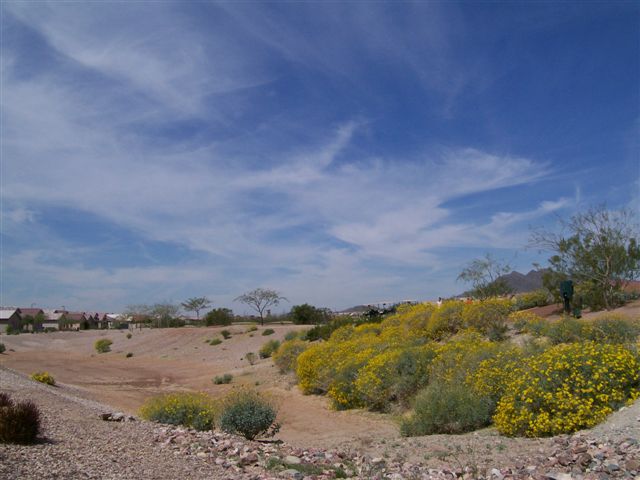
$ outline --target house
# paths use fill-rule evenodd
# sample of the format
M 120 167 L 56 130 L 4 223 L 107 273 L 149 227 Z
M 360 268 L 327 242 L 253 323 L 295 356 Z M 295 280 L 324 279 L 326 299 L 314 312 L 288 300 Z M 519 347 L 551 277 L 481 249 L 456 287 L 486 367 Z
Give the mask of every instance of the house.
M 24 308 L 20 307 L 18 310 L 20 314 L 22 321 L 22 326 L 24 330 L 31 331 L 40 331 L 44 329 L 43 324 L 46 318 L 43 310 L 39 308 Z
M 84 312 L 64 312 L 59 319 L 59 330 L 79 330 L 88 328 L 89 322 Z
M 42 325 L 44 330 L 59 329 L 59 321 L 62 315 L 67 312 L 60 310 L 46 309 L 44 310 L 45 320 Z
M 98 312 L 93 314 L 93 318 L 95 323 L 95 328 L 100 329 L 108 329 L 109 327 L 110 320 L 107 313 L 98 313 Z
M 5 333 L 10 326 L 14 330 L 19 330 L 21 327 L 22 319 L 20 313 L 20 309 L 14 308 L 10 309 L 4 309 L 0 310 L 0 333 Z

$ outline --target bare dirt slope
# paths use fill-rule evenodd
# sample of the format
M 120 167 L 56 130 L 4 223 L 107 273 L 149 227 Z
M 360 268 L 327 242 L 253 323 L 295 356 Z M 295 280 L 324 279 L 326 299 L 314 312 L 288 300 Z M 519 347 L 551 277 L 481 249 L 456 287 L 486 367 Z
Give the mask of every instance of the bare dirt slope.
M 330 446 L 344 441 L 363 437 L 396 438 L 398 434 L 394 422 L 389 418 L 364 412 L 339 412 L 329 409 L 326 398 L 301 395 L 288 376 L 280 375 L 270 359 L 260 359 L 251 366 L 244 356 L 249 352 L 257 353 L 261 346 L 272 338 L 282 340 L 286 332 L 302 328 L 290 325 L 271 325 L 254 332 L 247 332 L 248 326 L 235 325 L 227 328 L 233 336 L 214 347 L 204 341 L 213 338 L 222 338 L 219 327 L 164 329 L 145 329 L 132 331 L 132 337 L 128 339 L 125 331 L 88 331 L 2 336 L 0 340 L 6 345 L 7 352 L 0 356 L 0 364 L 26 374 L 41 370 L 51 372 L 57 382 L 78 387 L 95 399 L 102 401 L 130 414 L 135 414 L 147 398 L 162 393 L 179 390 L 197 390 L 219 395 L 235 385 L 250 385 L 273 393 L 280 401 L 280 417 L 283 425 L 280 436 L 284 441 L 312 446 Z M 110 353 L 96 354 L 93 344 L 99 338 L 110 338 L 113 342 Z M 230 372 L 234 377 L 232 385 L 213 385 L 212 378 Z M 272 328 L 276 334 L 266 336 L 261 335 L 265 328 Z M 126 358 L 128 352 L 134 353 L 132 357 Z

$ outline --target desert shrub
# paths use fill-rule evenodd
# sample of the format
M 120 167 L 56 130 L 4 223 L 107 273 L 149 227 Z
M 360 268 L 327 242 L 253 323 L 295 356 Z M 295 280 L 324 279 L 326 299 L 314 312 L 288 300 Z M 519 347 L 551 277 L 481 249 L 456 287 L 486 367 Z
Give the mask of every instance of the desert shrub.
M 209 311 L 204 317 L 204 321 L 206 326 L 227 326 L 232 324 L 233 320 L 233 313 L 230 309 L 224 308 L 219 308 Z
M 631 319 L 622 315 L 613 313 L 607 313 L 593 320 L 589 332 L 589 339 L 596 342 L 605 343 L 623 344 L 636 342 L 640 333 L 640 321 Z
M 201 393 L 195 393 L 179 392 L 151 398 L 146 402 L 140 410 L 140 414 L 144 419 L 172 425 L 181 425 L 202 431 L 212 429 L 218 410 L 214 401 L 208 395 Z
M 410 416 L 401 421 L 401 434 L 405 436 L 413 436 L 433 434 L 437 433 L 456 434 L 475 430 L 489 424 L 491 420 L 491 402 L 485 397 L 478 395 L 469 389 L 464 384 L 435 381 L 431 383 L 416 396 L 413 405 L 414 409 Z
M 486 335 L 492 340 L 502 340 L 504 337 L 508 328 L 507 323 L 507 319 L 512 309 L 511 301 L 503 299 L 492 298 L 479 302 L 475 302 L 465 305 L 462 313 L 464 324 L 468 327 L 474 328 Z
M 225 329 L 220 332 L 224 339 L 229 339 L 231 337 L 231 333 L 230 331 Z
M 342 316 L 334 317 L 326 324 L 322 325 L 318 325 L 305 332 L 305 339 L 309 341 L 314 341 L 322 339 L 324 340 L 328 340 L 335 330 L 348 325 L 356 325 L 363 322 L 361 319 L 344 315 Z
M 262 336 L 268 336 L 273 334 L 276 332 L 272 329 L 270 328 L 266 328 L 262 333 Z
M 133 357 L 133 353 L 132 352 L 128 352 L 126 355 L 126 358 L 130 358 Z
M 213 383 L 217 385 L 222 384 L 230 384 L 234 376 L 228 373 L 226 373 L 221 376 L 217 376 L 213 379 Z
M 109 339 L 99 339 L 94 343 L 94 347 L 97 352 L 100 353 L 106 353 L 111 351 L 110 346 L 111 346 L 113 342 Z
M 551 323 L 548 323 L 544 331 L 544 335 L 547 336 L 554 345 L 565 343 L 573 343 L 589 339 L 589 333 L 590 325 L 588 322 L 570 317 L 565 316 L 559 321 Z
M 518 347 L 511 347 L 499 352 L 494 356 L 480 362 L 477 369 L 468 375 L 465 382 L 476 394 L 490 399 L 492 403 L 492 414 L 495 409 L 497 403 L 504 394 L 507 386 L 513 379 L 513 375 L 516 375 L 520 366 L 526 357 L 528 352 Z
M 302 337 L 300 336 L 304 336 L 304 332 L 290 331 L 285 334 L 284 339 L 285 341 L 289 341 L 300 338 Z
M 257 355 L 253 352 L 249 352 L 245 354 L 246 361 L 247 360 L 251 366 L 255 364 L 257 359 Z
M 640 362 L 637 354 L 620 345 L 600 344 L 593 342 L 556 345 L 540 355 L 529 358 L 515 371 L 506 387 L 504 395 L 498 403 L 494 421 L 499 431 L 507 436 L 521 435 L 533 437 L 570 433 L 583 428 L 589 428 L 599 423 L 615 409 L 640 396 Z
M 538 315 L 531 312 L 517 311 L 510 314 L 509 313 L 508 320 L 513 326 L 516 331 L 520 333 L 529 333 L 535 336 L 542 336 L 547 325 L 548 321 Z
M 516 295 L 515 300 L 515 308 L 518 310 L 522 310 L 549 305 L 554 302 L 553 297 L 549 291 L 543 288 L 537 290 Z
M 274 403 L 253 390 L 241 390 L 233 392 L 223 400 L 219 422 L 221 429 L 229 433 L 240 434 L 249 440 L 253 440 L 258 436 L 273 436 L 279 429 L 279 425 L 275 423 L 277 415 L 277 409 Z
M 126 336 L 127 339 L 131 339 L 132 338 L 132 334 L 131 333 L 127 333 Z
M 11 443 L 26 444 L 35 442 L 40 430 L 40 414 L 36 405 L 30 401 L 14 403 L 7 394 L 0 394 L 0 443 Z
M 248 327 L 245 333 L 248 333 L 257 331 L 258 329 L 257 325 L 253 324 Z
M 463 331 L 438 347 L 436 357 L 432 362 L 429 374 L 431 379 L 443 382 L 463 383 L 467 377 L 477 370 L 481 362 L 496 355 L 507 347 L 502 344 L 485 340 L 481 335 L 473 331 Z
M 271 340 L 267 342 L 260 348 L 259 353 L 260 358 L 268 358 L 272 356 L 276 352 L 280 346 L 280 341 L 276 340 Z
M 464 303 L 455 300 L 445 301 L 433 314 L 428 326 L 428 333 L 431 338 L 438 340 L 451 336 L 458 332 L 463 327 L 463 317 Z
M 214 338 L 209 341 L 209 343 L 211 346 L 215 346 L 221 344 L 222 342 L 222 340 L 218 338 Z
M 6 347 L 5 347 L 4 343 L 0 343 L 0 354 L 5 352 L 6 351 Z
M 409 399 L 420 389 L 428 384 L 431 363 L 437 354 L 437 348 L 433 343 L 422 346 L 403 349 L 389 349 L 375 356 L 363 367 L 359 371 L 354 384 L 359 397 L 370 410 L 387 411 L 393 402 L 399 402 L 407 404 Z
M 31 379 L 39 382 L 42 383 L 53 386 L 55 385 L 55 380 L 53 376 L 47 372 L 45 371 L 41 371 L 43 372 L 35 372 L 30 375 Z
M 298 356 L 309 347 L 309 343 L 296 339 L 283 342 L 277 350 L 273 353 L 272 358 L 275 364 L 279 369 L 281 373 L 286 373 L 295 370 Z

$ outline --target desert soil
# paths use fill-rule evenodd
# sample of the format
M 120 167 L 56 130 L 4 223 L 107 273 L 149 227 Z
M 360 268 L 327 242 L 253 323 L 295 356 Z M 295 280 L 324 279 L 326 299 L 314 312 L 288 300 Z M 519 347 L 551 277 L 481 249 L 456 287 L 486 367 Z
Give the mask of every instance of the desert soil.
M 588 452 L 624 463 L 618 471 L 577 478 L 605 478 L 623 473 L 623 478 L 635 478 L 639 471 L 625 469 L 626 457 L 637 457 L 636 443 L 640 438 L 640 403 L 615 414 L 607 423 L 581 436 L 539 439 L 505 438 L 492 429 L 457 436 L 437 435 L 407 439 L 400 436 L 394 419 L 389 416 L 360 411 L 334 412 L 323 397 L 301 395 L 290 376 L 280 374 L 269 359 L 261 359 L 251 366 L 244 356 L 249 352 L 256 352 L 269 339 L 282 339 L 287 332 L 303 328 L 290 325 L 269 325 L 276 333 L 263 337 L 264 326 L 249 334 L 245 325 L 227 327 L 233 336 L 216 347 L 204 342 L 219 336 L 222 327 L 131 330 L 132 338 L 126 339 L 126 331 L 99 331 L 61 332 L 0 337 L 8 350 L 0 356 L 0 390 L 41 402 L 45 409 L 45 435 L 55 440 L 45 448 L 56 451 L 56 429 L 61 429 L 59 416 L 63 415 L 63 423 L 73 420 L 78 425 L 73 432 L 61 431 L 59 443 L 70 442 L 68 447 L 79 450 L 83 441 L 97 450 L 113 451 L 113 443 L 94 445 L 97 436 L 113 440 L 113 428 L 119 429 L 122 441 L 136 445 L 143 442 L 139 450 L 153 459 L 167 456 L 148 443 L 151 437 L 158 439 L 157 426 L 144 422 L 115 424 L 98 420 L 97 410 L 120 411 L 135 415 L 146 399 L 157 394 L 182 390 L 204 391 L 217 396 L 238 385 L 249 385 L 272 394 L 279 402 L 282 428 L 277 438 L 284 441 L 288 452 L 303 458 L 313 449 L 336 450 L 359 466 L 360 478 L 413 478 L 407 472 L 418 478 L 445 478 L 469 474 L 472 465 L 474 472 L 506 467 L 513 478 L 546 478 L 539 473 L 558 465 L 555 459 L 565 448 L 576 450 L 575 443 L 591 441 Z M 116 468 L 115 476 L 76 476 L 61 468 L 62 476 L 42 476 L 41 470 L 31 476 L 28 466 L 19 476 L 7 476 L 0 467 L 1 478 L 180 478 L 159 459 L 123 470 Z M 184 468 L 193 468 L 191 478 L 246 478 L 270 478 L 266 472 L 258 473 L 245 469 L 231 471 L 213 462 L 192 464 L 192 454 Z M 13 465 L 21 459 L 28 463 L 22 447 L 3 446 L 0 450 L 0 464 Z M 50 372 L 56 379 L 58 387 L 47 387 L 28 380 L 25 375 L 42 370 Z M 96 354 L 92 344 L 99 338 L 110 338 L 113 342 L 110 353 Z M 212 377 L 230 372 L 234 377 L 231 385 L 213 385 Z M 362 474 L 371 465 L 381 465 L 386 464 L 385 476 Z M 633 315 L 640 315 L 640 301 L 626 308 Z M 84 412 L 72 402 L 88 404 L 93 410 Z M 119 455 L 127 456 L 130 449 L 118 447 Z M 559 468 L 571 472 L 572 462 Z M 207 450 L 210 460 L 220 453 Z M 624 442 L 630 438 L 636 440 L 629 448 Z M 185 452 L 177 450 L 173 453 L 181 458 Z M 214 440 L 204 439 L 208 449 Z M 105 466 L 97 459 L 95 469 Z M 175 435 L 164 431 L 160 437 Z M 92 441 L 85 438 L 89 431 Z M 600 459 L 595 472 L 604 460 Z

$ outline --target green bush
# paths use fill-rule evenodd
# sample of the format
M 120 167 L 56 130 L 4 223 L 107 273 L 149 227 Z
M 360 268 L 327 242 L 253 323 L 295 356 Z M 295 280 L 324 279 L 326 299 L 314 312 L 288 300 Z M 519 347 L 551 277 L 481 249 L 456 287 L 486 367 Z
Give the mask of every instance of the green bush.
M 436 381 L 432 383 L 419 393 L 414 402 L 414 410 L 410 416 L 404 419 L 401 424 L 401 434 L 405 436 L 416 436 L 440 433 L 447 434 L 457 434 L 475 430 L 490 424 L 492 405 L 489 399 L 475 394 L 463 384 L 457 383 L 444 383 Z
M 221 344 L 222 342 L 222 340 L 218 338 L 214 338 L 209 341 L 209 343 L 211 346 L 215 346 Z
M 31 374 L 30 377 L 31 379 L 39 382 L 42 383 L 53 386 L 55 385 L 55 380 L 53 376 L 47 372 L 45 371 L 41 371 L 43 372 L 36 372 Z
M 394 401 L 407 405 L 418 390 L 426 386 L 429 380 L 429 372 L 431 364 L 437 353 L 436 344 L 428 344 L 423 346 L 401 349 L 388 349 L 374 357 L 359 371 L 355 382 L 355 386 L 359 397 L 369 409 L 386 412 Z
M 131 333 L 127 333 L 126 336 L 127 339 L 131 339 L 132 338 L 132 334 Z
M 133 353 L 132 352 L 128 352 L 126 355 L 126 358 L 130 358 L 133 357 Z
M 227 326 L 232 324 L 233 320 L 233 314 L 231 310 L 226 308 L 218 308 L 212 310 L 205 315 L 204 319 L 205 325 L 210 326 L 214 325 L 217 326 Z
M 268 358 L 272 356 L 276 352 L 280 346 L 280 341 L 276 340 L 270 340 L 262 346 L 260 350 L 259 349 L 259 354 L 260 358 Z
M 181 425 L 201 431 L 212 429 L 217 415 L 218 409 L 214 401 L 208 395 L 201 393 L 194 393 L 180 392 L 154 397 L 148 400 L 140 410 L 140 414 L 144 419 L 166 424 L 177 425 Z
M 113 343 L 112 340 L 108 339 L 99 339 L 94 343 L 94 347 L 97 352 L 100 353 L 106 353 L 111 351 L 110 347 Z
M 225 374 L 221 376 L 217 376 L 213 379 L 213 383 L 217 385 L 222 384 L 230 384 L 234 376 L 228 373 L 225 373 Z
M 231 337 L 231 333 L 230 331 L 225 329 L 220 332 L 224 339 L 229 339 Z
M 252 440 L 259 436 L 273 436 L 279 429 L 279 425 L 275 423 L 277 415 L 277 409 L 271 400 L 267 399 L 256 392 L 251 390 L 242 390 L 232 393 L 223 400 L 219 422 L 222 430 L 229 433 L 240 434 L 244 436 L 247 440 Z
M 247 361 L 248 361 L 250 365 L 254 365 L 257 359 L 257 357 L 255 353 L 253 352 L 249 352 L 245 354 L 245 357 Z
M 522 310 L 549 305 L 554 302 L 553 297 L 549 291 L 543 288 L 537 290 L 516 295 L 515 300 L 515 306 L 517 310 Z
M 613 313 L 609 313 L 600 316 L 592 321 L 588 339 L 601 343 L 622 344 L 636 342 L 640 333 L 640 321 L 631 319 L 621 315 Z
M 279 369 L 281 373 L 286 373 L 295 370 L 297 357 L 309 347 L 309 343 L 298 339 L 292 339 L 294 340 L 285 341 L 272 356 L 274 363 Z
M 248 333 L 257 331 L 258 329 L 257 325 L 253 324 L 255 325 L 250 325 L 247 329 L 245 333 Z
M 5 352 L 6 351 L 6 347 L 5 347 L 4 343 L 0 343 L 0 354 Z
M 299 305 L 293 306 L 289 315 L 294 324 L 312 324 L 316 325 L 326 323 L 330 318 L 330 312 L 326 309 L 318 308 L 308 304 Z
M 285 334 L 284 339 L 286 341 L 290 341 L 299 338 L 301 332 L 294 331 L 290 331 Z
M 11 443 L 26 444 L 35 442 L 40 430 L 40 414 L 36 405 L 30 401 L 14 403 L 8 394 L 0 393 L 0 443 Z
M 262 333 L 262 336 L 268 336 L 273 334 L 276 332 L 272 329 L 270 328 L 266 328 Z

